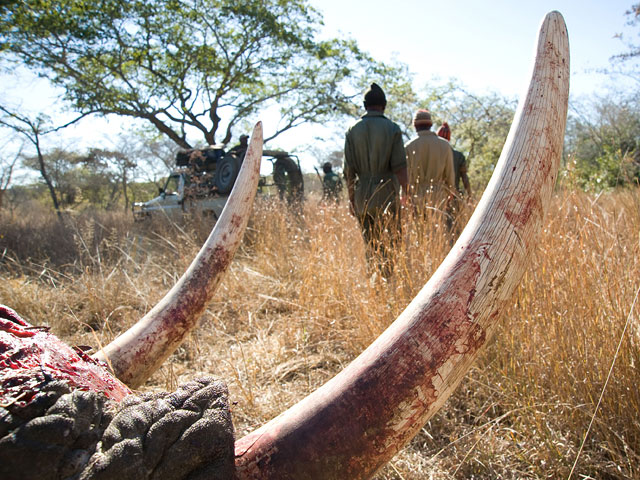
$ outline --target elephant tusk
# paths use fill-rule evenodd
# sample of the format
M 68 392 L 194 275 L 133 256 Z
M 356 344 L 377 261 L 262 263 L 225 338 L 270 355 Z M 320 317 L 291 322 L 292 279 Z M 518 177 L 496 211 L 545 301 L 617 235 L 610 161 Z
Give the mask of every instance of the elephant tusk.
M 229 266 L 236 250 L 240 244 L 251 212 L 259 178 L 263 139 L 261 121 L 255 126 L 237 181 L 221 215 L 207 240 L 183 276 L 161 301 L 138 322 L 94 355 L 95 359 L 106 362 L 111 366 L 116 377 L 132 388 L 140 386 L 182 342 L 184 338 L 195 326 L 202 312 L 212 297 L 224 273 Z
M 401 449 L 442 405 L 455 389 L 490 336 L 524 272 L 550 202 L 560 162 L 567 114 L 569 86 L 569 53 L 566 27 L 560 12 L 551 12 L 545 18 L 540 29 L 531 80 L 526 96 L 521 101 L 495 172 L 477 208 L 461 236 L 437 271 L 396 321 L 367 349 L 344 370 L 316 391 L 264 426 L 236 442 L 237 479 L 352 479 L 369 478 Z

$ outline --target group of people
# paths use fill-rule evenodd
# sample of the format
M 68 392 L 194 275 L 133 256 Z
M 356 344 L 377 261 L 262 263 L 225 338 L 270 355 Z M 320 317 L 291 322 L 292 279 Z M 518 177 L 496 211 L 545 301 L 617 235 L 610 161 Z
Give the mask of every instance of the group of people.
M 463 192 L 460 182 L 469 197 L 471 193 L 465 156 L 450 145 L 451 131 L 447 122 L 443 122 L 436 132 L 432 132 L 433 122 L 431 114 L 427 109 L 418 109 L 413 116 L 413 124 L 417 137 L 404 143 L 400 127 L 384 115 L 387 102 L 385 94 L 379 85 L 373 82 L 364 95 L 364 107 L 366 112 L 346 133 L 344 152 L 344 172 L 351 212 L 358 219 L 366 245 L 367 257 L 370 266 L 377 269 L 383 278 L 390 278 L 393 268 L 392 253 L 401 237 L 401 207 L 410 205 L 417 214 L 432 209 L 442 213 L 449 233 L 453 232 L 455 216 L 461 205 L 459 199 Z M 339 201 L 342 185 L 341 179 L 332 169 L 331 162 L 323 164 L 323 200 Z M 248 136 L 242 135 L 241 144 L 233 148 L 243 155 L 246 151 Z
M 448 218 L 447 225 L 450 230 L 453 226 L 453 216 L 458 208 L 459 184 L 461 180 L 469 196 L 471 192 L 464 155 L 450 146 L 451 130 L 445 121 L 436 133 L 431 130 L 433 123 L 429 110 L 420 109 L 414 114 L 413 121 L 417 137 L 404 144 L 400 127 L 385 116 L 386 97 L 381 87 L 373 82 L 364 95 L 364 107 L 366 112 L 346 133 L 344 152 L 344 171 L 351 210 L 359 222 L 366 245 L 369 264 L 376 267 L 384 279 L 392 275 L 392 253 L 401 237 L 400 206 L 413 206 L 417 211 L 428 206 L 438 209 Z

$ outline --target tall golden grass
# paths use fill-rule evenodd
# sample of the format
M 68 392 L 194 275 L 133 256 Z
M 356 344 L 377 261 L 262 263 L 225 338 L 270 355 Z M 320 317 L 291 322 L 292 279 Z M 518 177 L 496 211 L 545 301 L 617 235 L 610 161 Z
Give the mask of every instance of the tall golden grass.
M 530 267 L 487 350 L 446 405 L 376 478 L 381 479 L 547 478 L 604 479 L 640 478 L 640 326 L 638 306 L 631 308 L 640 285 L 640 195 L 630 190 L 597 196 L 561 191 L 555 196 Z M 361 235 L 346 206 L 321 205 L 311 197 L 301 217 L 288 213 L 282 205 L 258 202 L 243 243 L 198 328 L 143 388 L 170 390 L 188 379 L 208 374 L 225 380 L 229 386 L 238 438 L 284 410 L 336 374 L 394 320 L 441 262 L 450 246 L 438 211 L 405 216 L 402 245 L 396 258 L 396 275 L 386 283 L 369 278 Z M 142 225 L 121 214 L 96 214 L 90 217 L 67 218 L 63 224 L 44 215 L 24 213 L 18 217 L 0 213 L 0 299 L 36 325 L 46 324 L 69 344 L 100 346 L 136 321 L 171 287 L 192 259 L 211 225 L 204 219 L 187 219 L 179 225 L 160 222 Z M 470 208 L 461 213 L 461 223 L 469 216 Z

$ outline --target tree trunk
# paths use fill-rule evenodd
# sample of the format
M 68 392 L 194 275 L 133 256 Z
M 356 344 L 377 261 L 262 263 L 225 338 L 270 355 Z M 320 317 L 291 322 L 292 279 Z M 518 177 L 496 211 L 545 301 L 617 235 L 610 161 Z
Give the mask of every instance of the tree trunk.
M 36 134 L 36 139 L 35 143 L 39 165 L 39 169 L 40 173 L 46 184 L 50 194 L 56 214 L 61 218 L 60 204 L 53 184 L 47 172 L 46 165 L 39 144 L 39 140 Z
M 129 200 L 127 186 L 127 174 L 126 169 L 127 168 L 123 169 L 122 178 L 122 184 L 124 199 L 125 206 L 124 208 L 125 212 L 128 211 L 129 207 Z

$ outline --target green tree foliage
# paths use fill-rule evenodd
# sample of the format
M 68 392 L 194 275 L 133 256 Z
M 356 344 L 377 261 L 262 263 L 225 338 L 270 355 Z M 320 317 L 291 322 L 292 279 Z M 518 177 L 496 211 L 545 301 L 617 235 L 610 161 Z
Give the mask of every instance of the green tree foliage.
M 272 138 L 305 122 L 324 122 L 352 109 L 351 95 L 359 93 L 376 63 L 351 41 L 334 39 L 316 41 L 322 18 L 305 0 L 102 0 L 98 2 L 79 0 L 25 0 L 0 7 L 0 47 L 6 57 L 22 63 L 64 89 L 66 99 L 81 114 L 115 114 L 144 120 L 183 148 L 191 147 L 190 135 L 197 134 L 206 144 L 229 143 L 234 129 L 266 107 L 278 106 L 282 119 Z
M 572 101 L 572 112 L 568 120 L 565 148 L 568 160 L 566 176 L 578 187 L 589 190 L 600 190 L 625 185 L 637 184 L 640 179 L 640 105 L 638 95 L 612 95 L 600 96 L 577 103 Z
M 42 155 L 42 162 L 46 165 L 48 178 L 58 202 L 59 209 L 68 208 L 75 208 L 89 205 L 109 210 L 120 207 L 129 208 L 131 201 L 132 192 L 131 179 L 137 165 L 122 152 L 98 149 L 92 149 L 85 153 L 81 153 L 70 151 L 60 148 L 55 148 Z M 23 163 L 25 167 L 40 171 L 41 158 L 36 155 L 24 158 Z
M 55 133 L 82 119 L 84 115 L 80 115 L 63 125 L 55 127 L 51 125 L 51 120 L 46 114 L 38 114 L 35 118 L 27 114 L 20 112 L 18 108 L 9 108 L 0 104 L 0 126 L 16 133 L 34 148 L 35 154 L 31 159 L 27 159 L 26 162 L 32 168 L 38 171 L 47 188 L 54 208 L 60 217 L 60 209 L 62 205 L 54 181 L 51 174 L 51 166 L 48 161 L 43 146 L 43 137 L 49 134 Z
M 130 203 L 130 199 L 129 184 L 137 165 L 134 161 L 121 151 L 115 150 L 107 150 L 94 148 L 89 151 L 87 156 L 84 160 L 86 167 L 98 181 L 93 190 L 100 190 L 101 185 L 109 185 L 109 190 L 107 198 L 106 209 L 114 208 L 120 196 L 122 196 L 124 209 L 128 210 Z M 101 177 L 104 181 L 100 182 Z
M 81 173 L 75 166 L 81 161 L 81 157 L 74 153 L 68 152 L 63 149 L 55 148 L 49 152 L 37 154 L 33 156 L 28 156 L 23 159 L 23 165 L 40 173 L 42 179 L 50 191 L 53 190 L 51 196 L 55 196 L 56 200 L 53 207 L 58 210 L 74 206 L 82 200 L 82 190 L 79 188 Z M 42 175 L 42 164 L 46 169 L 46 180 Z

